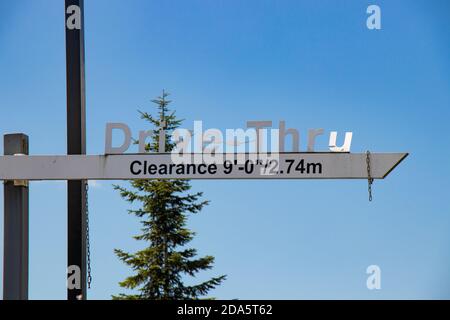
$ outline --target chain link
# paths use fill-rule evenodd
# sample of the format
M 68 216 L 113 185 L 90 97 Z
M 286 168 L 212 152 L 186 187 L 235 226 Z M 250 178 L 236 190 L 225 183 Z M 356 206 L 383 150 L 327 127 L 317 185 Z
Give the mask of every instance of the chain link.
M 369 201 L 372 201 L 372 185 L 374 181 L 374 180 L 371 175 L 371 160 L 370 155 L 371 155 L 370 151 L 367 151 L 366 154 L 367 173 L 368 181 L 368 187 Z
M 89 225 L 89 212 L 88 197 L 89 187 L 88 180 L 85 180 L 85 203 L 86 223 L 86 246 L 87 266 L 87 282 L 89 290 L 91 287 L 92 278 L 91 273 L 91 265 L 90 244 L 90 239 L 89 232 L 90 234 Z

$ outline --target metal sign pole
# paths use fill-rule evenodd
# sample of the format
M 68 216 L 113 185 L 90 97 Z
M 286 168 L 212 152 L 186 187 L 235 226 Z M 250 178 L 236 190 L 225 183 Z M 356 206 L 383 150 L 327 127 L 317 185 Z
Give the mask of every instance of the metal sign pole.
M 75 155 L 86 154 L 86 134 L 85 111 L 85 83 L 84 28 L 84 0 L 65 0 L 66 42 L 67 95 L 67 151 L 68 155 Z M 67 296 L 68 300 L 75 300 L 86 299 L 86 227 L 85 223 L 86 219 L 85 204 L 86 199 L 85 194 L 85 181 L 81 180 L 68 181 L 68 270 L 74 270 L 73 267 L 78 267 L 80 280 L 79 285 L 74 288 L 68 287 Z M 72 275 L 68 273 L 68 279 Z
M 28 270 L 29 266 L 28 262 L 29 242 L 29 194 L 27 181 L 19 180 L 10 180 L 4 182 L 4 249 L 3 296 L 4 300 L 28 300 Z M 21 134 L 4 135 L 4 155 L 28 154 L 28 136 Z

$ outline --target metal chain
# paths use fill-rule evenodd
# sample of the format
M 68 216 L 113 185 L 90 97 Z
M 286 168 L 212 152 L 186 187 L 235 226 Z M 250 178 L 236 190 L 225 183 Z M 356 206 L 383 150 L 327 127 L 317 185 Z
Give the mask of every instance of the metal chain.
M 86 223 L 86 246 L 87 266 L 87 282 L 89 290 L 91 287 L 92 278 L 91 273 L 91 267 L 90 246 L 90 239 L 89 232 L 90 234 L 89 225 L 89 212 L 88 197 L 89 187 L 88 180 L 86 180 L 85 183 L 85 203 Z
M 368 179 L 368 187 L 369 201 L 372 201 L 372 185 L 374 181 L 374 180 L 371 175 L 371 166 L 370 151 L 367 151 L 366 154 L 367 173 Z

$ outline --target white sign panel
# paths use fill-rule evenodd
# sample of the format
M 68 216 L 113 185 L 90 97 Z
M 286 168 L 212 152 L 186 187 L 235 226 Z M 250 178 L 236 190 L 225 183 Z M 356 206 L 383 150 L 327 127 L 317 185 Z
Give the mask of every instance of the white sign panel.
M 194 161 L 194 157 L 198 157 L 203 155 L 188 155 L 191 161 L 180 163 L 175 163 L 171 154 L 151 154 L 93 155 L 36 156 L 6 156 L 0 157 L 0 180 L 112 180 L 181 178 L 186 179 L 368 179 L 366 154 L 336 153 L 284 153 L 260 156 L 253 154 L 220 154 L 215 156 L 216 161 Z M 383 179 L 409 154 L 405 153 L 371 153 L 370 158 L 370 167 L 371 177 L 375 179 Z

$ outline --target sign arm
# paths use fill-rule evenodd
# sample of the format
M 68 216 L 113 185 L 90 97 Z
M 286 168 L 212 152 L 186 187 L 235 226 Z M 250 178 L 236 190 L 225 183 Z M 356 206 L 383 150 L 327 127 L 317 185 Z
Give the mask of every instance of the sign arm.
M 395 163 L 390 170 L 388 170 L 384 176 L 381 178 L 384 179 L 399 165 L 409 154 L 410 153 L 404 153 L 401 159 L 397 160 L 399 161 Z

